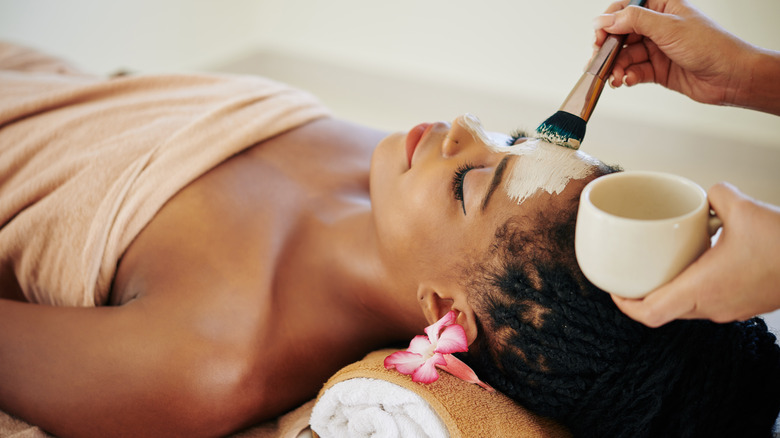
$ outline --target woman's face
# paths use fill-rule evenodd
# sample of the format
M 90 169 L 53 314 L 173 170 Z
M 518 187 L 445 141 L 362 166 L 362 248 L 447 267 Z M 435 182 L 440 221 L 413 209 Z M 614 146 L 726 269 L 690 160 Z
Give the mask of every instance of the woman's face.
M 513 143 L 507 135 L 484 132 L 476 119 L 469 115 L 459 117 L 452 124 L 441 122 L 417 125 L 407 133 L 392 134 L 380 142 L 372 157 L 370 187 L 373 213 L 383 262 L 393 272 L 410 281 L 409 287 L 420 281 L 457 281 L 452 270 L 479 259 L 492 242 L 497 228 L 514 216 L 526 216 L 531 227 L 539 211 L 564 208 L 579 193 L 601 164 L 587 155 L 558 146 L 542 145 L 535 139 L 517 138 Z

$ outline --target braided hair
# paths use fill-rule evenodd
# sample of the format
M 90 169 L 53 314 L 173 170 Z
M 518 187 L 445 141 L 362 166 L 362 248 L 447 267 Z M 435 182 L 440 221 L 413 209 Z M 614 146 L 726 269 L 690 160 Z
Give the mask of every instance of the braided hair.
M 769 436 L 780 407 L 780 347 L 761 319 L 723 324 L 700 320 L 676 321 L 653 330 L 623 315 L 608 295 L 588 281 L 580 271 L 574 255 L 574 229 L 578 199 L 571 199 L 566 212 L 542 212 L 537 218 L 515 217 L 499 228 L 487 257 L 468 271 L 469 299 L 478 317 L 479 335 L 465 358 L 481 378 L 528 409 L 540 415 L 557 420 L 578 437 Z

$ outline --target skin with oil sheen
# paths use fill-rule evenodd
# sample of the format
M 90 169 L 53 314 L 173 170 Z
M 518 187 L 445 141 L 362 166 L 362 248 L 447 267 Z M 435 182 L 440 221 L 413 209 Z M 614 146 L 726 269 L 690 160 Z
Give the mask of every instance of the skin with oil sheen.
M 563 191 L 570 180 L 584 178 L 593 173 L 593 166 L 598 166 L 598 161 L 586 154 L 579 151 L 549 143 L 537 138 L 531 138 L 521 143 L 510 146 L 505 146 L 506 137 L 502 135 L 492 134 L 485 131 L 480 122 L 475 116 L 467 114 L 456 119 L 458 123 L 494 151 L 517 155 L 522 158 L 514 160 L 513 166 L 504 183 L 504 187 L 508 195 L 519 204 L 539 190 L 543 190 L 550 194 L 558 194 Z

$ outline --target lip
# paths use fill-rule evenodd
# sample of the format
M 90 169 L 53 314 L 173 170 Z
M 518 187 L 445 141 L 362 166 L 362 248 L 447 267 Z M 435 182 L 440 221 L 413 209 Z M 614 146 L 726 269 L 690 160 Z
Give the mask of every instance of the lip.
M 410 130 L 407 135 L 406 140 L 405 149 L 407 157 L 408 164 L 411 169 L 412 158 L 416 149 L 424 135 L 429 131 L 433 124 L 427 123 L 421 123 Z

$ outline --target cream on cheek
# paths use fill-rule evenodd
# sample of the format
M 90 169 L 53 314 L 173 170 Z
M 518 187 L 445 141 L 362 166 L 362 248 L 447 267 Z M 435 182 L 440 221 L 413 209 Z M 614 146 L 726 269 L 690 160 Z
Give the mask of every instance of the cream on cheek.
M 543 190 L 550 194 L 558 194 L 563 191 L 570 180 L 584 178 L 593 173 L 599 162 L 593 158 L 579 151 L 559 146 L 534 138 L 513 146 L 502 145 L 498 136 L 492 136 L 485 131 L 477 118 L 471 115 L 467 114 L 458 118 L 457 122 L 491 150 L 495 152 L 506 153 L 519 156 L 514 162 L 509 174 L 505 178 L 504 186 L 510 198 L 519 204 L 539 190 Z

